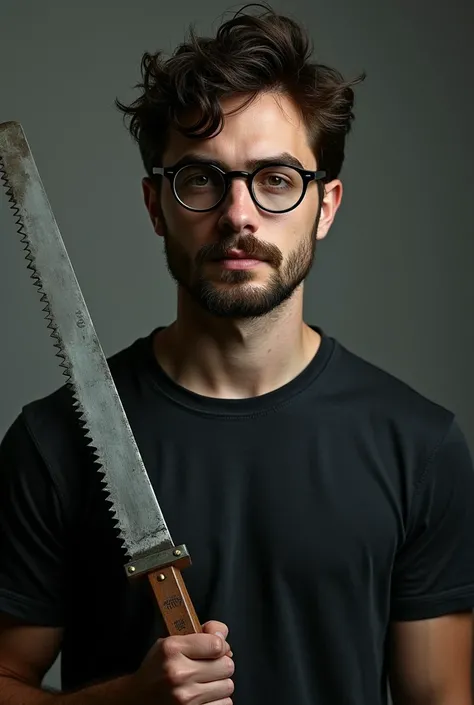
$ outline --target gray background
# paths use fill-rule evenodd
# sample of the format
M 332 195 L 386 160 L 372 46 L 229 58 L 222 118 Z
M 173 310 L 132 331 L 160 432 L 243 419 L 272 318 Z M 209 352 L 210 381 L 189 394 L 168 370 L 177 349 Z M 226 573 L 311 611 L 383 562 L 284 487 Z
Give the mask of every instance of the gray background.
M 448 5 L 430 0 L 342 0 L 338 2 L 291 0 L 291 14 L 306 25 L 314 39 L 317 56 L 351 76 L 364 69 L 369 76 L 357 92 L 356 125 L 348 145 L 343 203 L 329 237 L 322 245 L 306 291 L 306 320 L 320 325 L 360 355 L 395 374 L 431 398 L 455 411 L 473 449 L 474 445 L 474 331 L 472 316 L 474 301 L 472 208 L 474 189 L 472 116 L 474 108 L 472 85 L 474 2 L 452 0 Z M 141 164 L 137 152 L 112 104 L 115 97 L 132 98 L 142 52 L 159 48 L 168 53 L 181 40 L 190 20 L 207 33 L 217 26 L 224 11 L 241 7 L 219 1 L 167 3 L 150 0 L 127 2 L 48 0 L 0 0 L 0 121 L 21 120 L 106 354 L 112 353 L 155 326 L 172 320 L 175 310 L 174 288 L 165 268 L 161 245 L 151 228 L 140 197 Z M 0 194 L 0 291 L 2 310 L 0 431 L 2 435 L 25 402 L 47 393 L 62 382 L 36 293 L 29 279 L 6 199 Z M 46 682 L 58 686 L 57 663 Z M 274 2 L 274 8 L 287 12 L 286 2 Z

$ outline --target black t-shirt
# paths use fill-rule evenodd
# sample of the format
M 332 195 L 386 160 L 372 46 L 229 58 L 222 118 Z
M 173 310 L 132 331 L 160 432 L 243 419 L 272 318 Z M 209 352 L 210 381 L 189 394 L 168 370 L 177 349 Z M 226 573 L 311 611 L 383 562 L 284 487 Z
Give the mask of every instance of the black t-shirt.
M 387 703 L 385 642 L 390 621 L 429 618 L 474 607 L 474 475 L 467 444 L 452 413 L 425 398 L 394 377 L 357 356 L 325 334 L 316 357 L 297 378 L 273 392 L 246 400 L 209 399 L 185 390 L 169 379 L 153 357 L 151 335 L 141 338 L 108 361 L 174 542 L 187 544 L 194 563 L 183 574 L 201 622 L 214 619 L 226 622 L 236 663 L 234 705 L 381 705 Z M 135 670 L 155 639 L 166 634 L 147 580 L 128 581 L 104 493 L 72 408 L 69 390 L 63 387 L 47 397 L 28 404 L 8 430 L 0 450 L 0 609 L 34 624 L 63 626 L 62 673 L 64 691 Z

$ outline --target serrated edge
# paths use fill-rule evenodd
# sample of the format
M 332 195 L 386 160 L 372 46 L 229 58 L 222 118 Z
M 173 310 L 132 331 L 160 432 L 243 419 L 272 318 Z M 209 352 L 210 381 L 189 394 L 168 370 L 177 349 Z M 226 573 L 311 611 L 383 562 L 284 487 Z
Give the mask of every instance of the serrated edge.
M 112 519 L 112 526 L 117 535 L 122 549 L 128 557 L 132 557 L 127 549 L 115 508 L 114 501 L 111 497 L 108 483 L 98 449 L 94 445 L 92 436 L 88 427 L 85 411 L 76 390 L 71 370 L 72 366 L 66 350 L 63 345 L 59 329 L 55 323 L 49 299 L 43 288 L 40 274 L 35 267 L 35 259 L 31 249 L 27 231 L 21 213 L 8 177 L 5 162 L 0 153 L 0 180 L 5 191 L 15 222 L 25 254 L 25 258 L 28 263 L 26 268 L 30 270 L 30 276 L 40 296 L 40 302 L 45 304 L 42 310 L 45 314 L 45 319 L 48 323 L 47 328 L 51 330 L 50 336 L 54 339 L 53 345 L 57 350 L 54 355 L 61 360 L 59 366 L 63 368 L 62 374 L 66 379 L 65 385 L 71 393 L 73 400 L 72 405 L 85 438 L 87 447 L 91 452 L 95 469 L 101 474 L 100 481 L 102 485 L 101 490 L 105 496 L 105 501 L 111 505 L 107 509 Z

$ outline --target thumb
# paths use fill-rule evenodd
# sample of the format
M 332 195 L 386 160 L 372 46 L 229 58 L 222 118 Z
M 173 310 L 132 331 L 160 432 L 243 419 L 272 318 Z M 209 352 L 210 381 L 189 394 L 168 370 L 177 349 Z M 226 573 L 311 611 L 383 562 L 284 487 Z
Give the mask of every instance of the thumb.
M 216 634 L 225 640 L 227 638 L 229 631 L 228 627 L 224 623 L 217 621 L 213 620 L 209 621 L 202 625 L 203 632 L 209 634 Z
M 221 637 L 224 642 L 226 642 L 229 632 L 229 628 L 223 623 L 215 620 L 211 620 L 203 624 L 202 627 L 203 632 L 209 634 L 213 634 Z M 230 644 L 227 644 L 227 650 L 226 655 L 232 658 L 233 654 L 230 648 Z

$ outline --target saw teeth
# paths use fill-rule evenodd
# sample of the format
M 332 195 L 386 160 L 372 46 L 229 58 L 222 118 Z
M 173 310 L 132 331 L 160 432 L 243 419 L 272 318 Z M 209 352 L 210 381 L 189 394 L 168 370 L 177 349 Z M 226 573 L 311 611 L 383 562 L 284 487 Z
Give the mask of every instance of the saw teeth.
M 82 406 L 79 399 L 75 395 L 74 384 L 72 380 L 71 368 L 67 358 L 66 352 L 61 342 L 61 337 L 54 321 L 49 300 L 47 295 L 42 288 L 42 284 L 41 279 L 35 267 L 35 260 L 33 255 L 20 211 L 7 175 L 3 159 L 0 154 L 0 179 L 5 189 L 6 195 L 13 213 L 20 237 L 20 241 L 23 245 L 27 267 L 30 271 L 34 286 L 36 286 L 40 295 L 40 301 L 45 304 L 42 310 L 45 314 L 45 319 L 47 322 L 47 328 L 51 331 L 50 335 L 54 339 L 53 346 L 57 348 L 56 356 L 62 360 L 58 365 L 63 368 L 63 375 L 67 377 L 66 386 L 73 392 L 73 408 L 78 417 L 80 425 L 84 428 L 86 424 L 85 416 L 82 410 Z M 89 442 L 88 445 L 92 445 L 92 438 L 88 437 Z M 100 460 L 95 460 L 96 463 L 100 463 Z
M 45 314 L 45 319 L 48 323 L 47 328 L 51 331 L 50 335 L 54 339 L 53 346 L 59 350 L 54 354 L 63 361 L 58 364 L 63 368 L 63 374 L 67 379 L 65 385 L 71 392 L 73 400 L 72 406 L 77 416 L 79 425 L 83 430 L 87 443 L 87 447 L 93 451 L 93 462 L 104 479 L 100 481 L 105 485 L 101 491 L 107 494 L 106 501 L 113 504 L 113 500 L 109 499 L 109 494 L 106 485 L 105 472 L 98 451 L 93 445 L 93 441 L 88 432 L 86 418 L 80 401 L 76 395 L 70 365 L 65 351 L 61 342 L 61 337 L 55 324 L 49 300 L 42 287 L 41 279 L 35 267 L 35 260 L 30 245 L 22 217 L 6 172 L 3 160 L 0 154 L 0 181 L 4 187 L 6 195 L 13 213 L 15 223 L 17 226 L 24 252 L 31 278 L 40 295 L 40 301 L 45 304 L 42 310 Z M 119 520 L 115 518 L 113 527 L 125 556 L 131 557 L 126 548 L 126 542 L 119 527 Z M 116 518 L 116 514 L 112 506 L 108 511 Z

